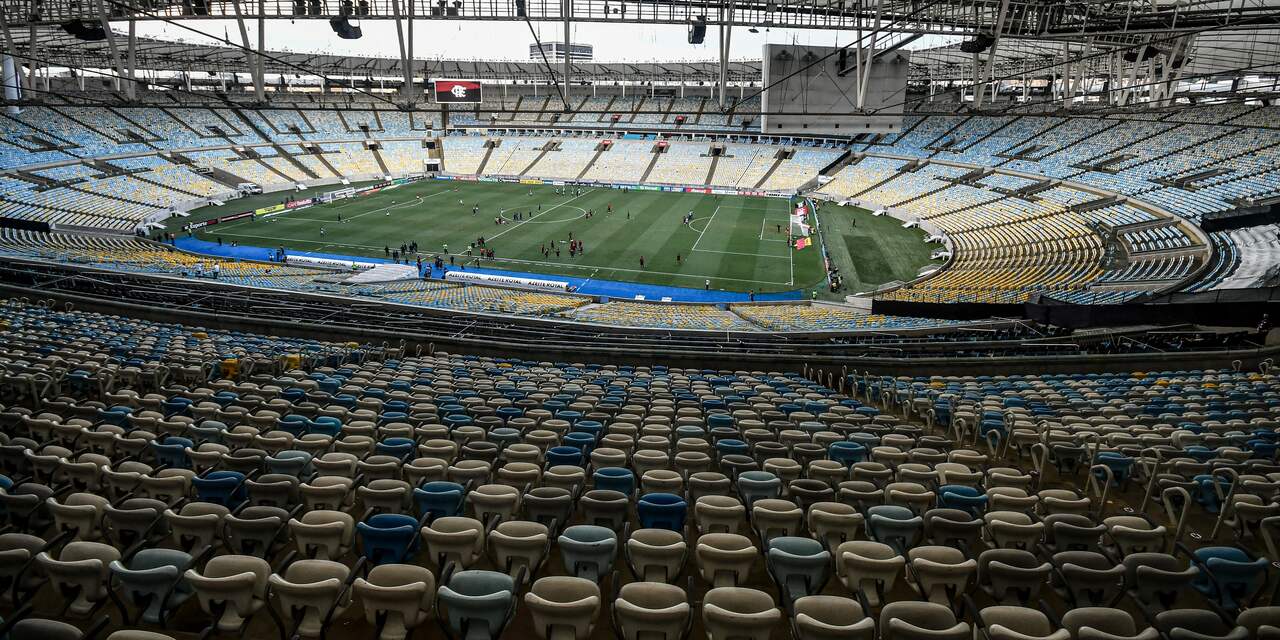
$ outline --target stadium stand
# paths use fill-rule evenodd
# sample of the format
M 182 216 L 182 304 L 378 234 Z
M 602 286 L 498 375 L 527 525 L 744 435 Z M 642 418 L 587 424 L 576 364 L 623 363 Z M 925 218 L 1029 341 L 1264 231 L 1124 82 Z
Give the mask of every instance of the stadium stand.
M 15 574 L 8 623 L 18 631 L 95 625 L 154 638 L 178 627 L 228 632 L 320 637 L 326 624 L 393 638 L 435 621 L 456 638 L 477 627 L 494 637 L 523 619 L 542 629 L 616 627 L 619 636 L 704 634 L 711 640 L 741 637 L 744 617 L 765 632 L 792 626 L 803 640 L 889 628 L 889 637 L 971 637 L 974 629 L 1085 640 L 1098 633 L 1124 637 L 1194 634 L 1249 639 L 1280 623 L 1263 520 L 1276 509 L 1269 501 L 1277 421 L 1274 373 L 1195 370 L 1096 375 L 898 377 L 851 372 L 827 385 L 798 373 L 552 362 L 436 353 L 415 355 L 399 347 L 290 338 L 147 321 L 9 301 L 3 304 L 3 475 L 6 531 L 0 545 L 36 575 Z M 120 614 L 97 623 L 109 605 Z
M 1212 105 L 1152 113 L 1082 115 L 917 113 L 908 116 L 902 132 L 852 146 L 868 153 L 816 188 L 817 196 L 888 206 L 931 225 L 949 238 L 952 261 L 934 276 L 884 294 L 888 300 L 1020 302 L 1046 292 L 1065 299 L 1096 300 L 1104 287 L 1108 298 L 1132 299 L 1155 284 L 1194 291 L 1259 281 L 1259 268 L 1273 258 L 1276 243 L 1261 231 L 1247 239 L 1220 233 L 1206 236 L 1211 252 L 1179 226 L 1165 226 L 1122 233 L 1125 248 L 1137 257 L 1118 267 L 1102 265 L 1105 249 L 1096 228 L 1155 223 L 1151 209 L 1122 202 L 1096 208 L 1082 206 L 1100 197 L 1085 186 L 1160 208 L 1195 225 L 1206 215 L 1278 195 L 1280 175 L 1273 167 L 1280 134 L 1267 127 L 1276 109 Z M 38 106 L 24 110 L 5 131 L 4 145 L 14 150 L 0 159 L 0 214 L 18 220 L 123 232 L 177 210 L 231 195 L 234 187 L 193 171 L 204 166 L 272 190 L 317 180 L 397 175 L 421 172 L 423 124 L 398 111 L 289 107 L 272 109 L 153 106 L 106 107 Z M 541 131 L 522 136 L 448 135 L 443 138 L 445 167 L 451 173 L 496 173 L 631 183 L 640 181 L 652 159 L 653 139 L 616 139 L 613 148 L 596 156 L 597 137 L 558 136 Z M 838 148 L 731 141 L 711 172 L 710 142 L 675 140 L 653 165 L 648 182 L 789 191 L 813 184 L 819 171 L 841 154 Z M 690 127 L 736 129 L 747 116 L 717 114 L 707 98 L 583 97 L 579 109 L 612 112 L 620 117 L 575 115 L 569 121 L 584 125 L 673 127 L 672 113 L 688 114 Z M 64 144 L 56 151 L 31 151 L 29 137 L 52 131 Z M 547 99 L 516 96 L 497 99 L 492 109 L 534 108 Z M 362 143 L 327 139 L 380 137 L 382 165 Z M 988 166 L 997 170 L 962 183 L 971 166 Z M 898 157 L 934 160 L 907 172 Z M 1183 249 L 1203 252 L 1202 259 L 1181 255 L 1141 257 Z M 193 166 L 157 155 L 168 149 L 179 151 Z M 529 113 L 509 122 L 547 123 L 541 114 Z M 1209 168 L 1215 174 L 1185 183 L 1177 181 Z M 319 141 L 320 158 L 298 143 Z M 775 163 L 778 151 L 789 151 L 793 157 Z M 1036 195 L 1025 199 L 1015 193 L 1034 188 Z M 489 138 L 502 142 L 491 150 L 483 145 Z

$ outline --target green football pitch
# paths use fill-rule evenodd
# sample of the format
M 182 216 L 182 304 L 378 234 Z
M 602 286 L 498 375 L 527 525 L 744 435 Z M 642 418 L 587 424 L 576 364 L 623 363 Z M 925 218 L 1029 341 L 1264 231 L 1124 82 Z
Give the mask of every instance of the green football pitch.
M 617 189 L 583 186 L 577 192 L 552 186 L 426 180 L 368 195 L 263 218 L 241 220 L 204 228 L 196 233 L 201 239 L 334 254 L 385 257 L 385 251 L 416 241 L 424 262 L 447 251 L 463 261 L 472 242 L 483 237 L 496 259 L 482 261 L 481 266 L 535 273 L 700 288 L 709 280 L 715 289 L 764 292 L 820 289 L 825 276 L 821 251 L 816 245 L 796 251 L 788 241 L 789 205 L 785 199 Z M 823 237 L 848 286 L 841 295 L 872 288 L 891 279 L 910 279 L 930 257 L 920 231 L 903 229 L 897 221 L 834 205 L 820 213 Z M 277 192 L 207 208 L 170 224 L 173 231 L 183 224 L 280 202 L 285 195 Z M 569 239 L 581 241 L 586 253 L 569 256 Z M 693 221 L 686 225 L 682 219 L 692 211 Z

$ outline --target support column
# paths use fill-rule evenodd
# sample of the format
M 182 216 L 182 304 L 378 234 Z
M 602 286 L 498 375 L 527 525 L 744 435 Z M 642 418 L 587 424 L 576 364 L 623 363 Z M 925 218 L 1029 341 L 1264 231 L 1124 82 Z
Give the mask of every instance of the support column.
M 414 53 L 414 25 L 416 13 L 416 8 L 414 0 L 408 0 L 407 33 L 406 51 L 407 63 L 407 74 L 410 80 L 410 90 L 412 93 L 412 99 L 415 103 L 419 96 L 417 90 L 413 87 L 413 83 L 416 82 L 416 67 Z M 424 79 L 424 89 L 425 87 L 425 77 Z
M 255 87 L 257 93 L 256 98 L 261 102 L 265 102 L 265 56 L 261 53 L 266 51 L 265 24 L 265 0 L 259 0 L 258 5 L 258 43 L 256 59 L 256 74 L 257 78 Z
M 28 49 L 29 53 L 27 82 L 25 86 L 30 89 L 36 87 L 37 74 L 42 65 L 39 60 L 40 56 L 38 50 L 39 39 L 37 36 L 37 28 L 35 24 L 31 23 L 28 30 Z
M 564 103 L 562 107 L 565 112 L 570 111 L 570 90 L 572 73 L 571 62 L 569 53 L 571 41 L 571 26 L 572 0 L 562 0 L 562 9 L 564 36 L 563 49 L 563 95 Z
M 96 0 L 96 7 L 98 11 L 100 22 L 106 34 L 108 46 L 115 72 L 116 89 L 119 93 L 122 87 L 120 77 L 124 71 L 124 67 L 118 45 L 109 24 L 108 15 L 105 9 L 103 0 Z
M 127 68 L 126 73 L 128 80 L 126 88 L 126 96 L 130 101 L 137 100 L 137 80 L 136 57 L 137 43 L 136 28 L 137 22 L 131 19 L 129 22 L 129 28 L 126 59 L 127 63 Z
M 406 45 L 404 26 L 402 22 L 403 16 L 399 0 L 392 0 L 393 13 L 399 49 L 399 53 L 402 70 L 403 84 L 401 93 L 402 97 L 411 106 L 415 100 L 413 89 L 413 78 L 410 59 Z M 505 96 L 505 84 L 503 88 Z
M 244 19 L 240 0 L 232 0 L 233 7 L 246 58 L 246 69 L 250 74 L 254 89 L 256 99 L 260 102 L 265 101 L 265 90 L 263 86 L 262 79 L 257 72 L 258 66 L 257 61 L 258 53 L 251 44 Z
M 992 43 L 987 53 L 987 60 L 981 78 L 976 78 L 974 106 L 978 109 L 982 106 L 986 85 L 992 77 L 996 57 L 1009 6 L 1009 0 L 1002 0 L 994 29 Z M 975 63 L 978 58 L 975 53 Z
M 0 33 L 3 37 L 4 54 L 0 61 L 0 79 L 3 83 L 3 95 L 6 101 L 16 101 L 22 98 L 21 74 L 21 63 L 13 57 L 17 55 L 17 50 L 11 34 L 8 22 L 4 19 L 4 13 L 0 10 Z M 6 106 L 6 112 L 11 115 L 17 115 L 21 109 L 15 104 Z
M 1064 66 L 1063 65 L 1061 94 L 1065 108 L 1070 109 L 1073 101 L 1074 95 L 1072 91 L 1072 80 L 1074 71 L 1071 56 L 1070 43 L 1064 40 L 1063 45 Z
M 856 104 L 857 109 L 863 109 L 865 104 L 866 89 L 870 79 L 872 65 L 875 55 L 875 47 L 881 24 L 884 0 L 877 0 L 874 24 L 874 28 L 870 35 L 870 41 L 866 49 L 866 54 L 862 61 L 862 76 L 859 80 Z
M 1075 78 L 1073 82 L 1071 93 L 1072 98 L 1081 90 L 1086 96 L 1088 91 L 1085 85 L 1085 81 L 1087 77 L 1087 60 L 1091 54 L 1093 38 L 1090 36 L 1085 39 L 1084 46 L 1081 58 L 1075 65 Z
M 726 18 L 725 9 L 721 6 L 720 13 L 721 22 L 720 27 L 719 76 L 719 107 L 721 111 L 727 110 L 728 94 L 728 67 L 731 44 L 732 25 L 735 4 L 730 3 Z

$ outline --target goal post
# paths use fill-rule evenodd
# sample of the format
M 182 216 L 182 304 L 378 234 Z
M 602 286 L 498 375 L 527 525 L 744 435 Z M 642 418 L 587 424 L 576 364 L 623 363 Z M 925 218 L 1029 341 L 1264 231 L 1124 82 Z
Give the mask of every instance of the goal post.
M 347 187 L 345 188 L 321 194 L 317 199 L 320 203 L 328 203 L 337 200 L 353 197 L 355 194 L 355 189 L 351 187 Z

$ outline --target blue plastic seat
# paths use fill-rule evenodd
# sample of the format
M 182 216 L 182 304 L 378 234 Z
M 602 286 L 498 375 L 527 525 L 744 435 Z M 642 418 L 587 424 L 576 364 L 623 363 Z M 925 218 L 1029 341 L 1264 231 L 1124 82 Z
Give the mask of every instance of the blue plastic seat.
M 342 423 L 340 419 L 333 416 L 318 416 L 313 420 L 309 421 L 308 426 L 308 433 L 323 435 L 336 438 L 341 433 Z
M 284 450 L 272 456 L 268 456 L 264 461 L 267 473 L 272 474 L 282 474 L 294 476 L 300 476 L 311 473 L 311 468 L 312 455 L 306 451 L 294 450 Z
M 734 438 L 725 438 L 717 441 L 715 445 L 716 450 L 721 456 L 728 455 L 750 455 L 750 445 L 744 441 Z
M 197 476 L 192 479 L 192 485 L 195 490 L 197 500 L 220 505 L 232 510 L 238 508 L 246 499 L 245 475 L 235 471 L 212 471 L 203 477 Z
M 594 448 L 596 441 L 595 436 L 589 433 L 583 432 L 569 432 L 563 437 L 562 446 L 577 448 L 584 455 L 589 455 Z
M 828 447 L 828 459 L 841 463 L 843 466 L 848 467 L 857 462 L 868 460 L 868 451 L 867 447 L 859 443 L 850 441 L 837 441 L 831 443 Z
M 785 600 L 791 602 L 802 597 L 819 593 L 830 578 L 831 554 L 820 542 L 809 538 L 789 536 L 781 536 L 770 539 L 767 543 L 766 565 Z
M 781 480 L 771 472 L 753 470 L 739 473 L 737 477 L 737 488 L 741 501 L 749 510 L 755 501 L 761 499 L 777 498 L 781 494 L 782 486 Z
M 895 505 L 874 505 L 867 510 L 866 528 L 869 538 L 892 547 L 901 554 L 905 555 L 907 550 L 916 545 L 923 532 L 923 518 L 907 507 Z
M 375 446 L 375 454 L 392 456 L 403 461 L 414 454 L 416 449 L 416 442 L 412 439 L 404 437 L 392 437 L 379 442 Z
M 1193 560 L 1202 570 L 1192 582 L 1192 587 L 1228 611 L 1234 611 L 1253 604 L 1255 598 L 1268 581 L 1268 561 L 1264 558 L 1255 558 L 1242 549 L 1234 547 L 1204 547 L 1194 551 Z
M 985 493 L 973 487 L 961 485 L 944 485 L 937 490 L 939 508 L 957 509 L 979 518 L 985 510 L 988 499 Z
M 166 400 L 162 403 L 163 412 L 166 417 L 172 417 L 176 415 L 188 415 L 189 408 L 194 402 L 188 398 L 178 396 L 170 398 Z
M 465 497 L 465 491 L 463 486 L 454 482 L 438 481 L 432 481 L 414 489 L 413 496 L 420 515 L 428 517 L 428 521 L 441 517 L 451 517 L 461 515 Z
M 582 466 L 584 458 L 582 450 L 578 448 L 570 446 L 556 446 L 546 450 L 546 459 L 548 466 L 565 465 Z
M 618 543 L 617 535 L 611 529 L 594 525 L 577 525 L 566 528 L 557 539 L 565 569 L 572 575 L 598 583 L 602 577 L 609 574 L 612 570 L 617 551 Z
M 407 563 L 418 551 L 420 544 L 418 520 L 410 516 L 401 514 L 376 514 L 356 525 L 364 556 L 373 565 L 400 563 Z
M 641 497 L 637 503 L 637 513 L 641 528 L 651 528 L 683 531 L 687 512 L 687 502 L 680 496 L 669 493 L 650 493 Z
M 309 420 L 304 416 L 296 414 L 291 414 L 280 417 L 276 421 L 276 429 L 292 434 L 296 437 L 300 437 L 307 433 Z
M 174 436 L 170 436 L 161 441 L 152 441 L 148 443 L 155 455 L 158 463 L 165 466 L 174 468 L 187 469 L 191 467 L 190 461 L 184 450 L 195 447 L 190 439 Z
M 606 467 L 596 470 L 593 475 L 594 483 L 596 489 L 617 491 L 630 497 L 635 490 L 635 476 L 631 470 L 619 467 Z
M 491 571 L 468 570 L 455 573 L 437 591 L 441 617 L 454 637 L 464 640 L 495 640 L 500 636 L 512 617 L 516 604 L 514 579 L 507 574 Z

